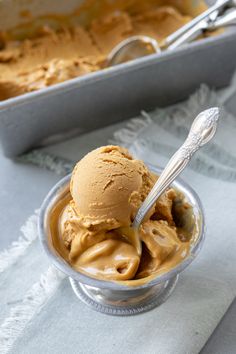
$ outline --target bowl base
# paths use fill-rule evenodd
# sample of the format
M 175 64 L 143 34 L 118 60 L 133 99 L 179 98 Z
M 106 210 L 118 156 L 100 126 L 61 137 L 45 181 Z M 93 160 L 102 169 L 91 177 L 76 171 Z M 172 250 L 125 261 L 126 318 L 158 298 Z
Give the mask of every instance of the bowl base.
M 83 302 L 94 310 L 108 315 L 121 316 L 125 316 L 134 315 L 148 311 L 160 305 L 167 300 L 167 299 L 173 291 L 178 280 L 178 274 L 167 281 L 147 289 L 132 290 L 126 291 L 114 291 L 106 289 L 97 288 L 86 285 L 69 278 L 73 290 L 77 297 Z

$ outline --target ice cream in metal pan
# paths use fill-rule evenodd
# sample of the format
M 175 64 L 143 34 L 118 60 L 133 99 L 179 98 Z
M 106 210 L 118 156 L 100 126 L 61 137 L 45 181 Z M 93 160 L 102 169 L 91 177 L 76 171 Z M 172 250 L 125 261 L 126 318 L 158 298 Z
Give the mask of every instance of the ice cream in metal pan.
M 188 43 L 203 34 L 209 33 L 226 26 L 235 24 L 236 14 L 236 9 L 233 7 L 231 11 L 227 12 L 229 5 L 233 6 L 232 1 L 218 1 L 216 4 L 194 19 L 160 42 L 158 42 L 155 38 L 144 35 L 130 36 L 132 37 L 127 38 L 118 44 L 109 54 L 106 61 L 106 66 L 112 66 L 147 55 L 154 53 L 159 53 L 163 50 L 173 50 L 184 44 Z
M 88 13 L 86 23 L 82 23 L 81 17 L 86 17 L 85 5 L 76 13 L 66 16 L 46 16 L 14 29 L 0 32 L 0 100 L 3 100 L 37 90 L 103 69 L 107 63 L 106 57 L 116 45 L 126 39 L 135 36 L 139 38 L 153 38 L 152 42 L 159 43 L 167 40 L 171 34 L 191 21 L 192 16 L 182 12 L 174 2 L 167 5 L 159 1 L 155 2 L 149 0 L 145 5 L 134 1 L 129 4 L 121 1 L 114 8 L 104 1 L 103 12 L 98 12 L 96 16 Z M 133 54 L 137 56 L 141 55 L 139 49 L 139 54 Z

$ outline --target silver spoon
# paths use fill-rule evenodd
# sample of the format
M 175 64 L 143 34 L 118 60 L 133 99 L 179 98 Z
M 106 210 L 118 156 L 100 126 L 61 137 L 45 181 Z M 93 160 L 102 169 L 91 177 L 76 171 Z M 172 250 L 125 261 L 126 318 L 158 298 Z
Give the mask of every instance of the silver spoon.
M 194 31 L 197 25 L 205 19 L 210 19 L 214 20 L 223 9 L 230 5 L 232 6 L 232 0 L 218 0 L 215 5 L 214 5 L 188 23 L 166 38 L 162 43 L 158 43 L 155 39 L 148 36 L 139 35 L 130 37 L 119 43 L 110 53 L 107 58 L 105 66 L 111 66 L 143 56 L 154 53 L 160 53 L 162 49 L 173 49 L 181 44 L 185 43 L 183 38 L 186 33 Z M 180 43 L 176 45 L 177 39 L 181 39 Z M 190 37 L 187 36 L 186 42 L 188 42 Z
M 201 147 L 210 141 L 215 134 L 219 117 L 220 111 L 218 107 L 213 107 L 202 112 L 194 119 L 187 138 L 183 144 L 171 158 L 152 189 L 139 209 L 133 222 L 132 227 L 134 233 L 139 237 L 138 230 L 140 225 L 149 211 L 157 200 L 189 163 L 194 153 Z M 141 250 L 141 242 L 139 239 L 140 245 Z

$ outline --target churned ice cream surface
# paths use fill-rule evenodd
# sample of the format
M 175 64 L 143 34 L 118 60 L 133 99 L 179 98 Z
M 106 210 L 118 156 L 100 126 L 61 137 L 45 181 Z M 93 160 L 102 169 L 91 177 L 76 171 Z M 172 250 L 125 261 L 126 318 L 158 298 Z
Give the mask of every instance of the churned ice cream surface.
M 145 6 L 141 3 L 135 2 L 128 4 L 124 1 L 119 3 L 103 2 L 99 13 L 95 14 L 93 8 L 100 8 L 96 3 L 89 7 L 84 4 L 85 12 L 83 17 L 83 9 L 70 16 L 50 16 L 37 19 L 25 26 L 14 29 L 9 32 L 0 32 L 0 100 L 2 100 L 36 90 L 102 69 L 108 54 L 118 43 L 130 36 L 142 34 L 151 36 L 160 41 L 190 20 L 191 16 L 183 15 L 175 6 L 166 6 L 159 2 L 147 2 Z M 83 20 L 91 15 L 91 19 L 86 25 L 80 24 Z

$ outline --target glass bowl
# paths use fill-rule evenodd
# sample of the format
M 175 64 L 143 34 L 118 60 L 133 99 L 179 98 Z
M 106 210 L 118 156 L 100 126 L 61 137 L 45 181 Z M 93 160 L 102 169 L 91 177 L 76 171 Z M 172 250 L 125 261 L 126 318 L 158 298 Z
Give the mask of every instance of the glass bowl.
M 55 206 L 68 192 L 71 175 L 67 175 L 55 185 L 46 197 L 42 205 L 40 210 L 38 227 L 40 240 L 44 249 L 54 266 L 66 274 L 69 278 L 73 290 L 78 298 L 86 304 L 96 310 L 100 312 L 112 315 L 133 315 L 147 311 L 163 303 L 173 291 L 178 280 L 179 275 L 195 258 L 201 248 L 204 239 L 205 225 L 203 208 L 200 200 L 195 191 L 186 183 L 180 178 L 176 179 L 172 185 L 185 196 L 186 200 L 192 207 L 195 220 L 198 224 L 197 231 L 188 256 L 180 263 L 169 271 L 163 274 L 157 276 L 144 284 L 136 286 L 128 286 L 118 282 L 95 279 L 79 272 L 73 269 L 62 257 L 53 246 L 50 231 L 50 215 L 52 210 Z M 161 169 L 151 165 L 148 165 L 151 171 L 158 175 L 161 173 Z

